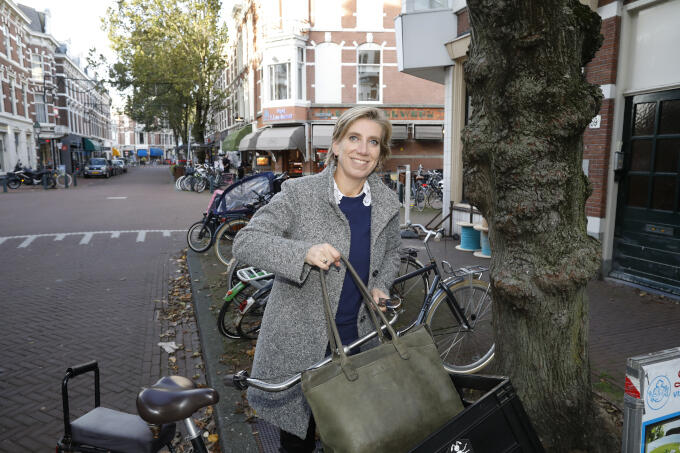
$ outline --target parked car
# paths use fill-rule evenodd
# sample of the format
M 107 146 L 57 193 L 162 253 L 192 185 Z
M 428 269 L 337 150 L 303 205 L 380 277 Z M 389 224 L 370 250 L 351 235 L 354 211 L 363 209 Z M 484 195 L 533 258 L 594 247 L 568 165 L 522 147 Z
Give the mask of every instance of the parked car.
M 120 159 L 115 159 L 112 161 L 114 168 L 118 169 L 119 173 L 126 173 L 127 171 L 127 167 L 124 161 Z
M 104 158 L 90 158 L 87 163 L 83 171 L 84 178 L 87 178 L 93 176 L 102 176 L 108 179 L 112 174 L 112 170 L 109 166 L 108 161 Z

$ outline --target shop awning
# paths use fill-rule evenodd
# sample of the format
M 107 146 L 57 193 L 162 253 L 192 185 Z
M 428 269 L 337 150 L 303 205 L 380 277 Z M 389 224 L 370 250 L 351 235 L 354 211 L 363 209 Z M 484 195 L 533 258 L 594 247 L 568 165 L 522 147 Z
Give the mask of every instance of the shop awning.
M 151 148 L 149 149 L 150 153 L 150 156 L 153 157 L 162 157 L 163 155 L 163 150 L 158 148 Z
M 312 148 L 322 148 L 326 149 L 330 148 L 332 139 L 332 135 L 334 127 L 333 125 L 316 124 L 312 126 Z
M 408 126 L 405 124 L 392 124 L 392 139 L 393 141 L 400 140 L 406 140 L 408 137 Z
M 118 157 L 122 156 L 121 155 L 120 151 L 114 147 L 112 149 L 112 155 Z
M 149 154 L 148 153 L 146 149 L 138 149 L 137 152 L 137 156 L 141 157 L 145 157 Z
M 305 130 L 304 126 L 297 126 L 295 127 L 273 127 L 263 129 L 257 138 L 256 147 L 257 150 L 273 151 L 297 149 L 304 153 L 306 148 L 305 143 Z
M 83 140 L 83 146 L 85 151 L 100 151 L 101 147 L 91 140 L 87 138 L 83 137 L 82 142 Z
M 252 132 L 252 124 L 249 124 L 241 129 L 235 130 L 228 135 L 222 142 L 222 151 L 234 151 L 239 149 L 239 145 L 241 141 L 244 137 Z
M 257 149 L 257 138 L 263 129 L 261 129 L 254 132 L 248 134 L 240 140 L 238 148 L 239 151 L 248 151 Z
M 435 125 L 417 125 L 417 123 L 414 127 L 415 129 L 414 138 L 418 140 L 443 140 L 443 127 L 441 124 Z

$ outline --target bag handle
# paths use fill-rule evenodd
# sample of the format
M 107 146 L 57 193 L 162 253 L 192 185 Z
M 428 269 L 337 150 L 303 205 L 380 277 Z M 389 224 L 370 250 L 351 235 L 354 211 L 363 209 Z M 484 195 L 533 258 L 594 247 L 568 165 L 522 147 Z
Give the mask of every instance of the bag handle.
M 407 360 L 409 356 L 408 350 L 403 345 L 399 339 L 396 332 L 387 319 L 385 315 L 375 304 L 368 290 L 356 271 L 345 256 L 341 255 L 340 257 L 354 281 L 362 296 L 363 303 L 365 304 L 370 315 L 379 338 L 382 343 L 386 343 L 387 341 L 382 331 L 380 323 L 384 324 L 391 337 L 391 343 L 399 354 L 402 359 Z M 333 355 L 332 360 L 339 360 L 342 369 L 347 378 L 352 381 L 358 378 L 356 371 L 350 363 L 342 345 L 338 329 L 332 314 L 327 289 L 325 271 L 319 269 L 324 309 L 327 326 L 327 334 L 331 350 Z M 376 312 L 380 319 L 379 321 L 376 317 Z

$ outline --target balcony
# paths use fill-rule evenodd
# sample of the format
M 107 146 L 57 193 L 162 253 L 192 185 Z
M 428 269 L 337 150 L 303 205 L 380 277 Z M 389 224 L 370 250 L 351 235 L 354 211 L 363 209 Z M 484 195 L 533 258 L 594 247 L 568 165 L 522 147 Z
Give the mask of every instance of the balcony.
M 453 40 L 457 35 L 457 18 L 452 9 L 444 8 L 443 9 L 419 10 L 400 14 L 395 20 L 395 29 L 397 48 L 398 67 L 399 71 L 424 79 L 443 84 L 445 77 L 445 68 L 454 65 L 446 49 L 445 44 Z

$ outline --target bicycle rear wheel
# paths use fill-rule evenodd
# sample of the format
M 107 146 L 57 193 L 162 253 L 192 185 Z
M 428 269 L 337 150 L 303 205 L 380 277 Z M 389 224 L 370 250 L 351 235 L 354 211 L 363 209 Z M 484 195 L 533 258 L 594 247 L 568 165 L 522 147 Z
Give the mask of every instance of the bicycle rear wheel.
M 194 184 L 194 190 L 198 193 L 200 193 L 204 191 L 206 187 L 206 179 L 204 178 L 197 178 Z
M 489 284 L 481 280 L 463 281 L 445 283 L 465 315 L 470 325 L 469 329 L 464 328 L 450 307 L 450 301 L 446 292 L 440 290 L 436 295 L 426 317 L 426 324 L 430 327 L 434 341 L 446 370 L 450 372 L 464 374 L 474 373 L 485 367 L 493 358 L 495 350 L 493 324 L 492 302 Z
M 256 290 L 250 285 L 244 285 L 246 286 L 231 287 L 229 291 L 239 291 L 232 299 L 224 302 L 218 315 L 218 331 L 224 336 L 235 339 L 242 338 L 238 330 L 238 325 L 240 321 L 240 313 L 239 309 L 242 303 L 245 304 L 248 297 L 252 295 Z
M 233 243 L 233 240 L 237 232 L 247 224 L 248 220 L 244 218 L 240 218 L 226 222 L 220 226 L 215 235 L 215 239 L 214 244 L 217 257 L 225 266 L 229 266 L 232 255 L 231 251 Z
M 267 292 L 255 298 L 249 297 L 239 307 L 241 311 L 237 316 L 237 331 L 242 338 L 251 339 L 257 339 L 260 329 L 262 319 L 268 298 L 270 292 Z
M 393 285 L 390 290 L 391 296 L 401 298 L 402 307 L 402 311 L 395 327 L 398 330 L 408 327 L 416 320 L 429 287 L 428 273 L 425 273 Z M 397 278 L 424 267 L 417 259 L 411 256 L 401 256 Z
M 442 209 L 443 203 L 443 195 L 441 191 L 432 189 L 428 192 L 427 199 L 427 203 L 431 208 L 436 209 Z
M 414 207 L 415 207 L 417 211 L 422 212 L 425 206 L 425 196 L 426 196 L 422 187 L 417 187 L 415 191 L 414 200 Z
M 213 231 L 210 227 L 210 223 L 204 223 L 204 221 L 198 221 L 190 226 L 187 232 L 187 238 L 188 246 L 194 251 L 198 253 L 202 253 L 208 250 L 213 245 Z

